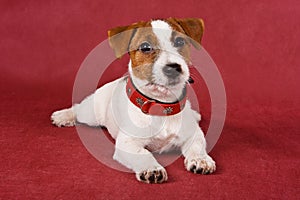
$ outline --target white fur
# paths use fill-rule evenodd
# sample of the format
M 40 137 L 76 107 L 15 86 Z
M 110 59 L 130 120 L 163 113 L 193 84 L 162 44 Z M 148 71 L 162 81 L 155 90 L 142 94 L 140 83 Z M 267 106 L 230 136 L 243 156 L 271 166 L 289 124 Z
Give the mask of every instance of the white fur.
M 111 135 L 116 141 L 114 159 L 136 172 L 137 179 L 143 181 L 140 177 L 140 173 L 151 173 L 155 171 L 160 171 L 164 176 L 162 181 L 167 181 L 167 175 L 165 169 L 156 160 L 149 150 L 158 148 L 159 152 L 168 150 L 175 146 L 180 147 L 185 158 L 185 165 L 188 171 L 194 166 L 198 169 L 202 168 L 203 172 L 213 172 L 215 169 L 215 163 L 206 153 L 206 144 L 203 132 L 197 124 L 200 119 L 200 114 L 191 109 L 190 101 L 186 101 L 186 106 L 180 113 L 170 116 L 152 116 L 142 113 L 141 110 L 131 103 L 126 94 L 126 78 L 120 78 L 101 87 L 95 93 L 88 97 L 79 104 L 75 105 L 71 108 L 65 110 L 54 112 L 51 117 L 53 123 L 59 126 L 66 125 L 72 125 L 78 122 L 93 126 L 106 126 Z M 171 89 L 173 94 L 178 98 L 181 94 L 184 83 L 189 76 L 187 65 L 177 51 L 171 44 L 170 39 L 172 30 L 168 24 L 162 21 L 153 21 L 151 24 L 163 50 L 164 50 L 154 64 L 153 73 L 158 84 L 165 85 L 166 81 L 161 71 L 161 67 L 170 62 L 175 62 L 181 64 L 184 74 L 182 78 L 182 83 Z M 134 82 L 140 86 L 147 83 L 135 77 L 131 72 L 131 61 L 129 64 L 129 71 Z M 166 30 L 161 33 L 158 29 Z M 166 100 L 175 100 L 170 98 Z

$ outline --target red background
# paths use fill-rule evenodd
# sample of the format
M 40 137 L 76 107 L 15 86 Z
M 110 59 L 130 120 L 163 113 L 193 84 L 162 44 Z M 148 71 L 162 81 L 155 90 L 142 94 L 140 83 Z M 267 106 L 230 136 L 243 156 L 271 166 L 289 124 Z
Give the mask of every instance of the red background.
M 299 45 L 300 25 L 300 5 L 297 0 L 275 1 L 262 0 L 246 1 L 222 1 L 194 0 L 176 1 L 172 0 L 160 1 L 67 1 L 18 1 L 2 0 L 0 4 L 0 51 L 1 111 L 0 118 L 1 132 L 0 199 L 125 199 L 130 198 L 175 199 L 299 199 L 299 166 L 300 94 L 299 85 L 300 65 Z M 118 25 L 127 25 L 140 20 L 148 20 L 152 18 L 164 18 L 171 17 L 199 17 L 204 19 L 206 28 L 203 39 L 203 45 L 216 63 L 223 78 L 227 94 L 228 105 L 226 123 L 220 139 L 211 153 L 217 163 L 217 173 L 208 176 L 194 175 L 185 171 L 182 157 L 167 168 L 169 175 L 168 183 L 160 185 L 148 185 L 137 182 L 132 174 L 117 171 L 109 168 L 97 161 L 83 146 L 74 128 L 56 128 L 50 124 L 49 117 L 52 111 L 71 105 L 72 88 L 76 73 L 84 59 L 93 48 L 107 37 L 107 30 Z M 125 72 L 126 57 L 107 72 L 106 81 L 112 80 Z M 208 125 L 210 103 L 204 86 L 204 98 L 200 102 L 203 109 L 204 127 Z

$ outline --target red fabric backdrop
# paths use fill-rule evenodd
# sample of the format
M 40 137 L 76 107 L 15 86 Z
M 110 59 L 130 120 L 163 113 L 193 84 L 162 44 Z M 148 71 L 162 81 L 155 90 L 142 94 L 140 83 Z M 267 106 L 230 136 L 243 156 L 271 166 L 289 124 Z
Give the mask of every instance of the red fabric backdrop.
M 21 1 L 1 0 L 0 5 L 0 72 L 1 112 L 0 117 L 1 133 L 0 148 L 1 152 L 0 179 L 0 199 L 138 199 L 142 198 L 163 199 L 300 199 L 299 179 L 300 81 L 299 77 L 300 73 L 299 37 L 300 33 L 300 4 L 297 0 L 213 1 L 204 0 L 128 1 Z M 56 128 L 50 124 L 49 117 L 52 111 L 71 105 L 72 88 L 76 73 L 84 59 L 93 48 L 107 37 L 107 30 L 113 27 L 153 18 L 172 17 L 200 17 L 204 19 L 206 28 L 203 39 L 203 45 L 217 64 L 224 81 L 228 102 L 226 123 L 220 139 L 211 153 L 217 163 L 217 173 L 208 176 L 194 175 L 185 171 L 182 157 L 167 168 L 169 175 L 168 183 L 160 185 L 148 185 L 137 182 L 133 175 L 111 169 L 96 160 L 83 146 L 74 128 Z M 112 80 L 125 72 L 126 57 L 108 70 L 101 83 Z M 202 84 L 203 95 L 199 94 L 204 119 L 203 126 L 207 127 L 209 121 L 210 105 L 206 87 Z

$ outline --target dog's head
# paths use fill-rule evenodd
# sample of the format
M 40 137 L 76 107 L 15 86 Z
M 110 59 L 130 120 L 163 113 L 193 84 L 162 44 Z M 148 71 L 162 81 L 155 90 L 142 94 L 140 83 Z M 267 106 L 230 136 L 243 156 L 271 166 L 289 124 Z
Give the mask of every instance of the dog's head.
M 109 42 L 115 53 L 119 59 L 124 53 L 129 52 L 130 57 L 129 68 L 130 75 L 135 86 L 148 97 L 162 101 L 169 102 L 176 101 L 181 95 L 186 83 L 189 78 L 189 71 L 188 67 L 191 63 L 190 58 L 190 50 L 191 44 L 199 48 L 204 29 L 204 25 L 202 19 L 192 18 L 181 19 L 173 18 L 169 18 L 164 20 L 154 20 L 147 22 L 142 21 L 128 26 L 119 27 L 109 30 Z

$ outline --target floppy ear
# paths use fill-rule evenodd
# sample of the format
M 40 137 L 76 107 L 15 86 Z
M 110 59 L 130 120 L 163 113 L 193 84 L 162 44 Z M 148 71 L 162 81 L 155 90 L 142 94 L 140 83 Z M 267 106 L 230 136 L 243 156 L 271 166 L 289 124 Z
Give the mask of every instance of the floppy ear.
M 127 26 L 117 27 L 112 29 L 108 31 L 109 43 L 111 47 L 114 51 L 117 58 L 121 58 L 123 55 L 123 54 L 127 52 L 130 44 L 130 42 L 136 30 L 136 28 L 143 26 L 144 23 L 145 25 L 145 22 L 140 22 Z
M 200 45 L 204 30 L 204 23 L 202 19 L 198 18 L 187 18 L 183 19 L 173 18 L 182 28 L 187 36 L 188 36 L 193 39 L 191 42 L 195 47 L 195 48 L 199 49 L 201 47 Z

